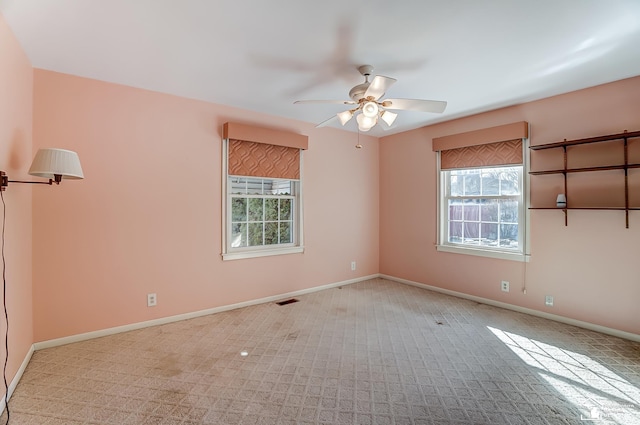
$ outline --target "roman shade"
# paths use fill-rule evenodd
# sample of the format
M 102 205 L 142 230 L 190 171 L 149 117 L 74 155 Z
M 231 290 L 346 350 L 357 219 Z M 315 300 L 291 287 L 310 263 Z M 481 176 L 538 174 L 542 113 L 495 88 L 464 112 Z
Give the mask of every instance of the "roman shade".
M 441 169 L 475 168 L 489 166 L 501 166 L 518 164 L 522 164 L 523 160 L 522 147 L 522 139 L 479 145 L 441 151 Z
M 437 138 L 433 138 L 433 151 L 440 151 L 440 168 L 444 170 L 449 169 L 472 168 L 495 166 L 515 165 L 523 163 L 522 139 L 528 137 L 528 122 L 518 122 L 510 124 Z
M 225 123 L 223 129 L 223 137 L 228 140 L 228 175 L 289 179 L 300 180 L 300 150 L 308 148 L 308 137 L 290 132 L 234 123 Z

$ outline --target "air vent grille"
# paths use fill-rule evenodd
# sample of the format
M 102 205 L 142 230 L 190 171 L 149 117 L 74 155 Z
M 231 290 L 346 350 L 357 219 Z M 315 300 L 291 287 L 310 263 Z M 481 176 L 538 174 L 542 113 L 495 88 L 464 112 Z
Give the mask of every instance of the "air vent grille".
M 289 304 L 298 302 L 300 300 L 293 298 L 290 299 L 281 301 L 280 301 L 276 303 L 277 305 L 282 306 L 287 305 Z

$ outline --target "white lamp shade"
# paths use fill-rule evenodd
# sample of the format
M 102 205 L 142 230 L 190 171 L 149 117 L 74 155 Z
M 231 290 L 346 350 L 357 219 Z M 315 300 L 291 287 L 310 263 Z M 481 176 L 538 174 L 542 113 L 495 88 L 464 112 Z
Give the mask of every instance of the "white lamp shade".
M 369 118 L 373 118 L 377 116 L 379 111 L 378 105 L 374 102 L 370 101 L 364 104 L 362 108 L 362 113 L 365 117 Z
M 83 179 L 84 177 L 80 162 L 77 153 L 69 150 L 50 148 L 39 149 L 36 154 L 29 170 L 30 175 L 46 178 L 53 179 L 55 175 L 59 175 L 66 179 Z
M 353 112 L 349 110 L 338 113 L 337 115 L 340 122 L 343 126 L 353 117 Z
M 383 111 L 381 115 L 381 119 L 390 126 L 393 124 L 397 116 L 397 114 L 386 110 L 384 111 Z
M 372 127 L 376 125 L 377 121 L 377 117 L 375 118 L 369 118 L 362 114 L 358 114 L 356 118 L 358 125 L 359 130 L 364 132 L 369 131 Z

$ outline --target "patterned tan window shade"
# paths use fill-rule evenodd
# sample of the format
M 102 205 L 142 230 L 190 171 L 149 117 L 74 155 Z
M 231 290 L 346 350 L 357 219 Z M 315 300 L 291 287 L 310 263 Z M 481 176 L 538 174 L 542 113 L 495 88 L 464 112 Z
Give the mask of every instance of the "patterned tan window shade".
M 498 166 L 523 164 L 522 138 L 509 141 L 478 145 L 446 150 L 441 150 L 440 165 L 442 170 L 448 169 L 471 168 L 490 166 Z
M 223 125 L 223 138 L 229 141 L 227 153 L 228 161 L 227 175 L 290 179 L 300 180 L 300 151 L 308 148 L 308 137 L 303 135 L 292 132 L 237 123 L 228 122 Z
M 230 175 L 290 179 L 300 179 L 300 149 L 291 147 L 252 142 L 230 139 L 228 147 L 228 174 Z

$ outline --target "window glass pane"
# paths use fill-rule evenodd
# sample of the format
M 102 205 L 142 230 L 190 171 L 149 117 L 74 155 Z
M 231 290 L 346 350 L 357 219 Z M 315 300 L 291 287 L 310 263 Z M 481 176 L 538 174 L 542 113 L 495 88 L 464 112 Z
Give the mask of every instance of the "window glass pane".
M 247 225 L 244 223 L 235 223 L 232 225 L 231 246 L 235 248 L 247 246 Z
M 278 199 L 274 198 L 266 198 L 264 206 L 265 221 L 278 221 Z
M 521 167 L 510 167 L 502 170 L 500 176 L 501 188 L 500 193 L 503 195 L 516 195 L 520 194 L 519 186 L 520 182 Z
M 246 211 L 247 203 L 247 198 L 232 198 L 232 222 L 245 221 L 247 220 L 247 209 Z
M 478 244 L 479 240 L 479 222 L 464 222 L 463 231 L 463 237 L 464 243 Z
M 458 200 L 449 200 L 449 219 L 452 220 L 462 220 L 462 213 L 463 209 L 462 202 Z
M 463 194 L 463 188 L 462 181 L 463 181 L 462 177 L 452 172 L 450 176 L 450 195 L 453 196 L 462 196 Z
M 280 238 L 280 243 L 282 244 L 287 243 L 291 243 L 293 242 L 291 234 L 291 222 L 280 222 L 280 228 L 279 232 Z
M 263 245 L 263 222 L 257 223 L 248 223 L 248 242 L 250 246 L 256 246 Z
M 464 174 L 464 196 L 476 195 L 480 195 L 480 175 L 476 172 L 472 174 Z
M 279 219 L 282 220 L 291 220 L 291 214 L 292 200 L 290 199 L 279 199 L 280 205 L 280 214 Z
M 481 244 L 487 246 L 498 246 L 498 223 L 481 223 Z
M 248 204 L 248 221 L 263 221 L 263 204 L 264 198 L 250 198 Z
M 518 223 L 518 202 L 510 200 L 500 200 L 500 218 L 501 222 Z
M 249 194 L 253 194 L 258 195 L 263 194 L 263 180 L 261 179 L 250 178 L 248 179 L 247 180 L 247 193 Z
M 500 189 L 500 178 L 501 174 L 499 170 L 493 169 L 482 169 L 481 173 L 482 195 L 488 196 L 495 195 L 499 195 Z
M 498 212 L 499 210 L 498 205 L 498 201 L 493 199 L 486 199 L 481 201 L 481 221 L 486 222 L 498 222 L 499 216 Z
M 288 180 L 277 180 L 272 182 L 271 193 L 275 195 L 285 195 L 289 196 L 293 194 L 292 187 L 292 182 Z
M 229 179 L 230 183 L 229 187 L 232 194 L 246 194 L 246 179 L 237 177 L 232 177 Z
M 462 222 L 450 222 L 449 229 L 449 242 L 457 243 L 461 243 L 462 241 Z
M 273 180 L 262 179 L 262 190 L 261 194 L 273 195 L 273 185 L 274 184 Z
M 278 222 L 266 222 L 264 229 L 264 245 L 271 245 L 279 243 L 278 238 Z
M 518 224 L 500 224 L 500 247 L 511 247 L 518 248 Z
M 479 216 L 480 206 L 478 200 L 473 199 L 471 200 L 464 200 L 463 212 L 464 214 L 464 220 L 477 221 L 479 220 Z

